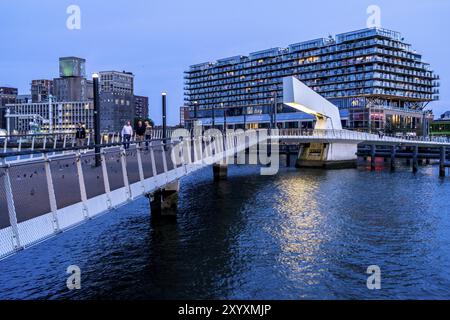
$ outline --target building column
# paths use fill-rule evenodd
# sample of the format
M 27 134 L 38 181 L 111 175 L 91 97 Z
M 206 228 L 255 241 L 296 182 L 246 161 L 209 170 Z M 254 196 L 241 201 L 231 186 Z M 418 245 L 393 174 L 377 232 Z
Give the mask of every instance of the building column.
M 150 206 L 152 218 L 165 217 L 176 217 L 178 199 L 179 185 L 179 181 L 177 180 L 152 193 L 147 195 L 150 201 Z
M 213 169 L 214 181 L 226 180 L 228 175 L 228 166 L 227 164 L 219 163 L 215 163 L 212 167 Z

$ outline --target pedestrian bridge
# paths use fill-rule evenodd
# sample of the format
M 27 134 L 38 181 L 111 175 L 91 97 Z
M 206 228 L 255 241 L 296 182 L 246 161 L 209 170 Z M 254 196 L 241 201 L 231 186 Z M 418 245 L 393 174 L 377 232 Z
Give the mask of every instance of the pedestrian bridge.
M 100 153 L 95 154 L 93 150 L 74 149 L 70 150 L 35 150 L 33 158 L 14 160 L 13 154 L 2 154 L 3 159 L 9 158 L 0 168 L 0 257 L 3 258 L 42 241 L 136 199 L 162 189 L 181 178 L 207 166 L 219 163 L 233 163 L 236 155 L 243 155 L 246 149 L 259 150 L 259 163 L 263 163 L 261 174 L 275 174 L 278 169 L 278 145 L 280 141 L 289 141 L 297 143 L 323 143 L 328 144 L 336 142 L 412 146 L 436 147 L 440 148 L 450 146 L 449 142 L 423 139 L 407 139 L 341 130 L 261 130 L 235 131 L 222 135 L 214 134 L 190 138 L 185 135 L 181 137 L 172 136 L 171 142 L 166 143 L 162 140 L 151 140 L 148 147 L 135 143 L 127 151 L 119 144 L 103 145 Z M 21 151 L 20 155 L 25 156 L 28 151 Z
M 284 83 L 284 104 L 317 116 L 316 130 L 289 129 L 220 131 L 214 129 L 203 132 L 202 128 L 197 128 L 190 132 L 182 129 L 164 134 L 171 140 L 152 140 L 141 144 L 134 142 L 130 149 L 125 149 L 117 135 L 102 137 L 102 145 L 93 146 L 88 139 L 88 146 L 75 147 L 75 137 L 37 136 L 15 139 L 5 136 L 3 152 L 0 157 L 0 259 L 15 253 L 143 196 L 150 196 L 153 216 L 162 206 L 161 201 L 173 191 L 173 184 L 181 178 L 207 166 L 213 165 L 215 176 L 219 177 L 226 173 L 226 164 L 238 163 L 261 164 L 261 175 L 272 175 L 277 173 L 279 168 L 279 144 L 288 142 L 301 145 L 297 164 L 308 166 L 321 166 L 331 164 L 355 164 L 358 143 L 372 146 L 371 158 L 374 164 L 375 145 L 392 146 L 392 154 L 395 159 L 396 148 L 407 147 L 414 149 L 413 156 L 416 163 L 419 147 L 440 149 L 441 171 L 445 164 L 449 141 L 436 139 L 396 137 L 349 131 L 341 128 L 338 109 L 294 78 L 285 78 Z M 17 143 L 15 152 L 8 151 L 12 141 Z M 28 143 L 28 151 L 21 148 Z

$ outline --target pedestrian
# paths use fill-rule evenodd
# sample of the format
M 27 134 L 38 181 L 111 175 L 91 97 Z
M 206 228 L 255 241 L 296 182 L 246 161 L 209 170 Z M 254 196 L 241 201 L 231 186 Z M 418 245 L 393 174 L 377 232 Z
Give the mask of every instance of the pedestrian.
M 124 125 L 121 133 L 124 146 L 125 149 L 129 149 L 130 143 L 129 143 L 131 139 L 133 133 L 133 129 L 130 121 L 127 121 L 125 125 Z
M 140 146 L 144 140 L 144 136 L 145 134 L 146 128 L 143 123 L 142 121 L 138 121 L 137 125 L 135 129 L 136 135 L 136 141 L 137 141 Z
M 152 132 L 153 130 L 151 125 L 149 121 L 146 121 L 145 124 L 145 140 L 146 150 L 148 150 L 150 141 L 152 138 Z
M 76 145 L 77 147 L 81 147 L 84 146 L 86 138 L 86 130 L 83 124 L 84 123 L 78 123 L 76 129 L 75 137 L 76 139 Z

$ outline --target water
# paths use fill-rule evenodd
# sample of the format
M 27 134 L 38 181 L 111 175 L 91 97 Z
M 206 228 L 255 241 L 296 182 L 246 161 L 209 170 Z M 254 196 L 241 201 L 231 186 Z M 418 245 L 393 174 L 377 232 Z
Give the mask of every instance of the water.
M 12 257 L 0 262 L 0 299 L 11 299 L 264 299 L 450 299 L 450 179 L 439 180 L 436 167 L 422 167 L 416 176 L 404 167 L 392 174 L 385 170 L 371 172 L 365 167 L 350 170 L 328 171 L 284 168 L 276 177 L 259 177 L 257 166 L 230 167 L 228 181 L 214 184 L 210 167 L 184 179 L 181 184 L 178 222 L 150 222 L 146 198 L 137 201 Z M 77 264 L 82 270 L 82 290 L 69 292 L 66 286 L 66 267 Z M 371 265 L 379 265 L 382 271 L 382 290 L 368 291 L 366 268 Z

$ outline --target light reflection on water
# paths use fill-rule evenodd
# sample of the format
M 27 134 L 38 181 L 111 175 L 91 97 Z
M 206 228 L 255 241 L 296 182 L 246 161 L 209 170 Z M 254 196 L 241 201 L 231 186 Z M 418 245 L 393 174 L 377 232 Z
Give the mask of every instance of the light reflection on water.
M 258 176 L 259 169 L 255 167 L 231 167 L 228 182 L 213 183 L 211 170 L 207 169 L 182 181 L 177 223 L 150 221 L 147 202 L 142 199 L 4 261 L 0 262 L 0 298 L 62 298 L 85 299 L 99 298 L 136 299 L 220 298 L 249 299 L 324 299 L 423 298 L 450 299 L 450 218 L 449 201 L 450 181 L 438 179 L 436 167 L 422 167 L 416 176 L 403 167 L 391 174 L 387 171 L 370 172 L 365 169 L 332 171 L 283 169 L 276 177 Z M 70 293 L 65 287 L 66 269 L 69 264 L 80 265 L 82 272 L 82 290 Z M 369 291 L 366 287 L 366 268 L 374 263 L 382 268 L 382 291 Z

